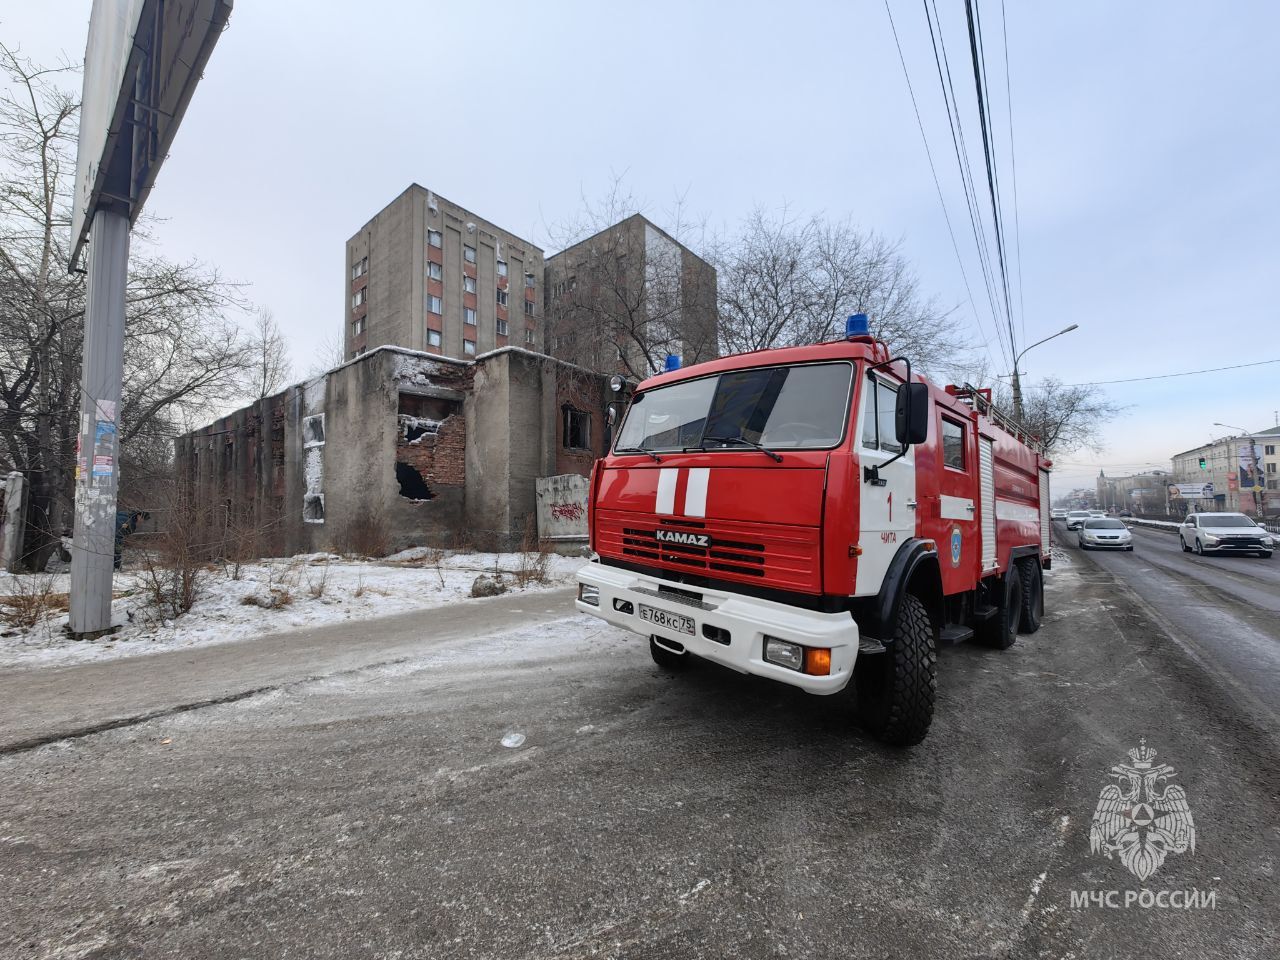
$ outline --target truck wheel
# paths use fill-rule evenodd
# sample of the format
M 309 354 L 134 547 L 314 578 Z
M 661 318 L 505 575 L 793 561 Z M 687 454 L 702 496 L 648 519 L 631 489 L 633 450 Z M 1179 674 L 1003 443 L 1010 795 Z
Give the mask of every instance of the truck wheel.
M 1016 565 L 1011 565 L 1003 580 L 1003 589 L 997 613 L 984 624 L 981 633 L 981 640 L 985 645 L 997 649 L 1006 649 L 1015 644 L 1020 624 L 1022 605 L 1022 583 Z
M 1041 626 L 1044 610 L 1043 583 L 1041 568 L 1035 559 L 1028 559 L 1021 562 L 1022 569 L 1021 574 L 1022 584 L 1020 622 L 1020 632 L 1027 635 L 1036 633 Z
M 682 671 L 688 666 L 689 654 L 676 654 L 659 646 L 651 634 L 649 641 L 651 655 L 655 663 L 663 669 L 671 671 Z
M 858 719 L 871 734 L 886 744 L 902 747 L 919 744 L 928 732 L 933 714 L 936 695 L 936 651 L 933 625 L 923 601 L 911 594 L 905 594 L 901 599 L 891 641 L 885 645 L 885 652 L 859 657 L 854 673 L 855 703 Z

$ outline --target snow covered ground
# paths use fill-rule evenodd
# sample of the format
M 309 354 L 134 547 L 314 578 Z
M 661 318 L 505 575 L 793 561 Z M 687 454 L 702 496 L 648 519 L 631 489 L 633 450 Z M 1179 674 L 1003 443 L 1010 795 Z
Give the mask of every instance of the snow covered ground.
M 112 621 L 121 625 L 115 634 L 93 641 L 75 641 L 64 634 L 69 574 L 21 575 L 0 574 L 0 604 L 37 587 L 51 592 L 60 608 L 32 628 L 0 627 L 0 668 L 60 665 L 139 655 L 211 644 L 244 641 L 271 633 L 431 608 L 467 599 L 476 576 L 500 570 L 508 590 L 540 591 L 569 584 L 585 559 L 550 556 L 547 583 L 518 587 L 514 574 L 523 562 L 521 554 L 449 553 L 417 547 L 378 561 L 346 559 L 324 553 L 243 564 L 236 579 L 233 569 L 210 569 L 205 575 L 197 602 L 189 612 L 175 619 L 162 619 L 148 605 L 142 574 L 127 569 L 116 576 Z

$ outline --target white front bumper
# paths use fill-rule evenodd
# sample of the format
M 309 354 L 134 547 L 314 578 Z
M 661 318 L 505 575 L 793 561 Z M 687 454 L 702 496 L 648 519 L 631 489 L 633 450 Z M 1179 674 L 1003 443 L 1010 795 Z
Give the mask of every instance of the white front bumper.
M 859 637 L 857 625 L 849 613 L 828 614 L 715 589 L 697 588 L 592 562 L 582 567 L 576 580 L 599 589 L 599 607 L 575 600 L 578 610 L 593 614 L 612 624 L 646 636 L 651 635 L 681 644 L 688 652 L 741 672 L 775 679 L 815 694 L 833 694 L 844 688 L 850 680 L 858 651 Z M 813 677 L 763 660 L 764 634 L 808 647 L 822 647 L 831 649 L 831 675 Z M 694 619 L 695 636 L 661 628 L 638 617 L 638 604 Z M 701 607 L 657 595 L 660 586 L 699 593 L 703 599 Z M 730 633 L 728 645 L 704 637 L 703 626 L 717 627 Z M 632 603 L 632 614 L 615 610 L 615 599 Z

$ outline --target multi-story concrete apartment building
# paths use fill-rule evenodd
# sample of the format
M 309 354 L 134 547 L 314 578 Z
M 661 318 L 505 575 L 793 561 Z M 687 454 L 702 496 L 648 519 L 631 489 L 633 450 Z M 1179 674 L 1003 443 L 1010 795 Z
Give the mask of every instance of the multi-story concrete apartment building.
M 1274 515 L 1280 512 L 1280 428 L 1273 428 L 1244 435 L 1220 438 L 1209 443 L 1177 454 L 1172 458 L 1176 483 L 1214 483 L 1213 500 L 1205 499 L 1195 505 L 1198 510 L 1220 510 L 1245 512 L 1251 515 Z
M 546 353 L 592 370 L 623 373 L 638 379 L 660 370 L 667 355 L 678 355 L 685 366 L 718 356 L 717 337 L 716 272 L 712 266 L 640 214 L 634 214 L 546 259 Z
M 344 355 L 348 360 L 381 345 L 393 345 L 463 360 L 503 346 L 543 350 L 542 317 L 543 251 L 535 245 L 414 183 L 346 242 L 346 269 Z

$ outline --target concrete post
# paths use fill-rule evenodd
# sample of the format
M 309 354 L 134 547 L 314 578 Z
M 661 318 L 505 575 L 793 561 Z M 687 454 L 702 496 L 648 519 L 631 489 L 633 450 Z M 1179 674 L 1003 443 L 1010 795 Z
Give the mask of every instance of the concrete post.
M 91 227 L 88 260 L 89 273 L 83 355 L 81 413 L 75 487 L 76 499 L 70 594 L 69 631 L 76 637 L 91 638 L 110 631 L 113 565 L 119 455 L 117 425 L 122 378 L 125 301 L 129 245 L 129 225 L 127 216 L 101 209 L 95 213 Z
M 25 533 L 26 481 L 22 472 L 14 471 L 9 473 L 4 484 L 4 502 L 3 513 L 0 517 L 0 565 L 5 570 L 12 573 L 18 571 L 22 555 L 22 550 Z

